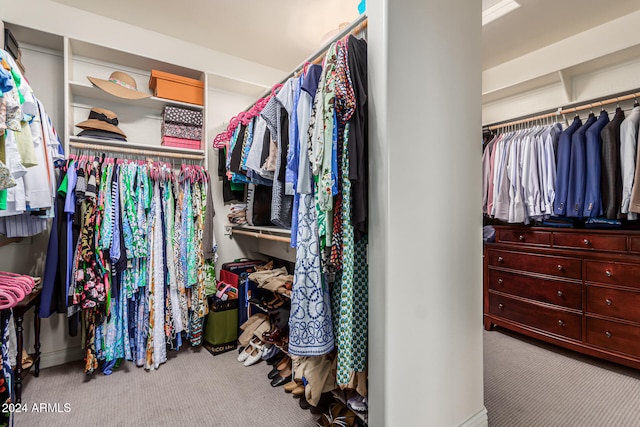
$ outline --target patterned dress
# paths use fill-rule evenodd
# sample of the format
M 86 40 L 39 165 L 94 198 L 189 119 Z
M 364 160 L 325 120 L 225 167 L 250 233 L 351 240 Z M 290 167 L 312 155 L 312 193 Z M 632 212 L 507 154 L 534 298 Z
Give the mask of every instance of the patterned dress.
M 311 183 L 312 193 L 308 194 L 301 194 L 299 187 L 300 199 L 298 211 L 297 250 L 291 301 L 291 307 L 289 321 L 289 354 L 296 356 L 320 356 L 331 352 L 334 347 L 334 335 L 332 321 L 329 290 L 322 272 L 315 197 L 313 193 L 313 183 Z M 313 135 L 315 125 L 322 123 L 314 121 L 312 116 L 307 136 L 300 136 L 300 151 L 308 151 Z M 309 164 L 301 164 L 299 168 L 310 168 Z M 313 112 L 318 108 L 318 104 L 314 103 Z M 306 162 L 306 157 L 301 155 L 301 159 Z

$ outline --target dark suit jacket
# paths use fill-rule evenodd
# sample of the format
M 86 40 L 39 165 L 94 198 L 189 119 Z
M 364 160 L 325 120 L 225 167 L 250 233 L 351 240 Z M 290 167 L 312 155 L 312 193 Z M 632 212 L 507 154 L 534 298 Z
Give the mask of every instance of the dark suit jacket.
M 557 155 L 556 193 L 554 201 L 554 215 L 566 215 L 566 206 L 568 189 L 570 161 L 571 155 L 571 144 L 572 136 L 578 128 L 582 126 L 582 122 L 577 115 L 573 122 L 565 131 L 561 133 L 558 144 Z
M 601 183 L 601 131 L 609 122 L 609 116 L 607 112 L 603 110 L 597 120 L 586 132 L 586 184 L 584 198 L 583 217 L 598 217 L 602 215 L 602 203 L 600 181 Z
M 570 217 L 582 217 L 583 211 L 584 196 L 586 184 L 586 132 L 597 120 L 595 115 L 591 114 L 585 122 L 572 136 L 568 187 L 567 196 L 567 204 L 566 215 Z
M 603 210 L 603 214 L 608 219 L 617 219 L 621 217 L 620 213 L 622 198 L 622 185 L 620 161 L 620 126 L 625 117 L 625 113 L 621 108 L 617 108 L 615 115 L 611 121 L 602 129 L 601 134 L 602 139 L 601 156 L 601 191 Z

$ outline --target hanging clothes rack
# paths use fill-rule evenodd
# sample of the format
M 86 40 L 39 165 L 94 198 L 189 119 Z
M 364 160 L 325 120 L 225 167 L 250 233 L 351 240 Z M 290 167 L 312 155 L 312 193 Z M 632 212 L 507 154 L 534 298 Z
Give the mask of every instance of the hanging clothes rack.
M 332 44 L 346 36 L 358 34 L 368 28 L 368 18 L 366 14 L 362 14 L 355 20 L 332 38 L 322 45 L 320 49 L 303 61 L 296 67 L 284 78 L 280 82 L 276 83 L 273 87 L 284 84 L 289 78 L 297 76 L 306 65 L 310 63 L 317 64 L 321 63 L 322 60 L 327 51 Z M 272 89 L 268 89 L 260 98 L 267 96 L 271 93 Z M 254 104 L 252 104 L 244 110 L 245 112 L 250 110 Z
M 623 102 L 628 100 L 640 98 L 640 92 L 635 92 L 634 92 L 616 96 L 609 96 L 586 103 L 575 106 L 562 108 L 560 107 L 554 111 L 507 122 L 486 126 L 484 128 L 491 130 L 495 130 L 526 123 L 542 120 L 567 114 L 575 113 L 581 111 L 588 110 L 606 105 Z
M 265 232 L 259 230 L 255 231 L 248 231 L 232 229 L 232 234 L 242 235 L 249 236 L 266 240 L 276 241 L 281 242 L 290 243 L 292 238 L 284 236 L 279 236 L 271 234 L 263 233 Z
M 157 157 L 176 158 L 181 159 L 200 160 L 204 159 L 204 155 L 183 153 L 176 153 L 167 151 L 163 151 L 140 149 L 136 149 L 124 147 L 119 147 L 104 145 L 98 145 L 85 143 L 71 142 L 70 141 L 69 146 L 76 149 L 83 150 L 102 151 L 141 155 Z

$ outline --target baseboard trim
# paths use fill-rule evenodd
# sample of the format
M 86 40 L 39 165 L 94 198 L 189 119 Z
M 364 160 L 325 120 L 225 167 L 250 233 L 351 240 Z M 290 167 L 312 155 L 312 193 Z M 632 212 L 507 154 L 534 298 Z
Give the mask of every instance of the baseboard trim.
M 84 351 L 80 348 L 69 348 L 51 352 L 41 353 L 40 366 L 42 368 L 46 368 L 56 366 L 75 361 L 82 360 L 84 356 Z
M 488 427 L 488 413 L 486 407 L 483 406 L 483 408 L 475 414 L 460 425 L 460 427 Z

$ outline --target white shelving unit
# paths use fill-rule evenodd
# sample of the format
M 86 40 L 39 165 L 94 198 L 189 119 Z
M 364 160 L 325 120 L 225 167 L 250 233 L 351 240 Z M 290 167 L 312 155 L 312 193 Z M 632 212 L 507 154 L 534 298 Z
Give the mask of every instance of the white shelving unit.
M 168 63 L 75 39 L 65 37 L 64 42 L 64 103 L 66 107 L 64 137 L 66 151 L 79 145 L 85 148 L 89 145 L 121 149 L 126 152 L 136 152 L 141 154 L 145 151 L 156 152 L 149 157 L 158 157 L 158 153 L 171 153 L 172 158 L 183 153 L 185 159 L 200 160 L 207 165 L 206 134 L 206 108 L 207 96 L 204 90 L 204 106 L 155 97 L 133 100 L 124 99 L 112 95 L 91 84 L 88 76 L 107 80 L 113 71 L 125 72 L 135 79 L 138 90 L 152 94 L 149 88 L 149 80 L 152 69 L 163 71 L 203 81 L 206 89 L 206 72 Z M 161 146 L 161 125 L 163 108 L 168 105 L 176 106 L 203 112 L 203 139 L 199 149 Z M 76 136 L 81 130 L 74 125 L 87 119 L 90 111 L 94 107 L 103 108 L 113 111 L 118 117 L 118 126 L 127 136 L 127 141 L 106 140 Z

